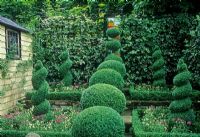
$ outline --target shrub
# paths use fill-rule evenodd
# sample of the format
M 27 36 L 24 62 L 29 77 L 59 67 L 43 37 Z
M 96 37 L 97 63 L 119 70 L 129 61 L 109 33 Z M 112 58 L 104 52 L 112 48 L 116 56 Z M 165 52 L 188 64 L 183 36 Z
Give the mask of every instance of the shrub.
M 118 51 L 119 51 L 120 47 L 121 49 L 121 43 L 117 40 L 113 39 L 106 42 L 106 48 L 111 51 L 113 52 L 111 53 L 114 53 Z
M 120 90 L 113 86 L 108 84 L 96 84 L 83 91 L 83 95 L 82 93 L 80 104 L 81 102 L 81 108 L 83 109 L 94 106 L 105 106 L 110 107 L 117 111 L 117 112 L 122 113 L 124 110 L 126 106 L 126 99 L 124 95 Z
M 116 111 L 111 108 L 103 106 L 94 106 L 96 107 L 91 107 L 84 110 L 76 117 L 72 126 L 72 136 L 75 137 L 124 137 L 125 128 L 124 123 L 122 118 Z
M 108 36 L 108 37 L 113 38 L 115 38 L 121 34 L 120 30 L 115 28 L 111 28 L 107 30 L 106 33 Z
M 154 60 L 154 62 L 152 66 L 153 74 L 153 78 L 154 80 L 153 85 L 155 86 L 162 87 L 166 87 L 165 72 L 165 67 L 164 63 L 165 65 L 164 57 L 163 59 L 162 54 L 160 48 L 157 46 L 155 46 L 154 51 L 152 55 L 152 57 Z
M 125 65 L 119 62 L 120 61 L 111 60 L 107 60 L 109 61 L 105 61 L 100 64 L 97 69 L 97 70 L 110 68 L 111 69 L 115 70 L 120 73 L 123 78 L 126 74 L 126 70 Z
M 63 79 L 64 80 L 62 80 L 65 86 L 70 86 L 72 83 L 73 77 L 71 73 L 70 69 L 72 66 L 72 62 L 69 58 L 69 53 L 66 51 L 64 51 L 60 56 L 60 58 L 63 63 L 63 65 L 62 63 L 59 69 L 59 71 Z
M 119 62 L 123 63 L 123 61 L 121 57 L 116 55 L 117 54 L 112 53 L 110 54 L 106 57 L 104 61 L 111 60 L 119 61 Z
M 46 68 L 43 65 L 41 61 L 37 61 L 36 66 L 35 64 L 35 69 L 33 73 L 32 80 L 32 84 L 35 91 L 31 99 L 34 106 L 33 113 L 33 115 L 39 115 L 48 113 L 49 109 L 50 109 L 50 105 L 48 101 L 46 98 L 48 94 L 48 90 L 49 86 L 46 80 L 45 80 L 47 76 L 48 72 Z
M 184 62 L 183 59 L 180 59 L 177 65 L 178 74 L 174 77 L 173 82 L 176 87 L 173 91 L 172 94 L 175 100 L 171 102 L 169 108 L 171 112 L 171 119 L 176 118 L 174 119 L 180 118 L 186 121 L 191 121 L 193 122 L 195 118 L 195 116 L 191 108 L 192 104 L 192 102 L 190 98 L 190 95 L 192 91 L 192 88 L 189 80 L 191 77 L 190 73 L 187 68 L 187 66 Z
M 117 71 L 110 69 L 103 69 L 99 70 L 92 75 L 89 81 L 89 85 L 91 86 L 98 83 L 103 83 L 112 85 L 120 89 L 122 89 L 124 86 L 124 81 L 121 75 Z

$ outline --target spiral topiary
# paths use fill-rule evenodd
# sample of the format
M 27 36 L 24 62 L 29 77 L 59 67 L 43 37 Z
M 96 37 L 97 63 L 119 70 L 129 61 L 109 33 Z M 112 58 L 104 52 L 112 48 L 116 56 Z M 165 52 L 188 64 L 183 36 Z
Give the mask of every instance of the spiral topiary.
M 72 137 L 124 137 L 125 129 L 124 121 L 117 111 L 116 111 L 109 107 L 101 106 L 94 106 L 96 107 L 91 107 L 86 109 L 79 113 L 79 115 L 75 117 L 72 127 Z
M 175 88 L 172 93 L 173 96 L 175 100 L 171 102 L 169 108 L 171 112 L 171 118 L 180 118 L 186 121 L 193 121 L 195 120 L 195 116 L 191 108 L 192 104 L 192 99 L 191 101 L 190 97 L 189 97 L 192 91 L 192 87 L 189 80 L 190 80 L 191 76 L 190 72 L 188 71 L 187 66 L 184 62 L 183 59 L 180 59 L 177 66 L 178 74 L 174 77 L 173 82 L 176 87 Z
M 47 76 L 48 72 L 46 68 L 43 65 L 41 61 L 37 61 L 36 66 L 35 64 L 35 69 L 33 73 L 32 80 L 32 84 L 35 91 L 31 99 L 34 106 L 33 112 L 32 112 L 34 116 L 45 114 L 49 112 L 50 108 L 50 104 L 48 100 L 46 100 L 47 94 L 48 96 L 48 90 L 49 86 L 46 80 L 45 80 Z
M 161 52 L 160 48 L 157 46 L 155 46 L 154 51 L 152 55 L 153 58 L 155 62 L 154 62 L 152 66 L 153 74 L 153 78 L 154 80 L 153 85 L 156 86 L 162 87 L 166 87 L 165 72 L 165 68 L 164 63 L 165 65 L 164 59 Z
M 60 56 L 61 61 L 63 62 L 59 69 L 59 71 L 63 79 L 64 80 L 62 80 L 65 86 L 70 86 L 72 83 L 73 77 L 71 72 L 70 69 L 72 66 L 72 62 L 69 58 L 69 53 L 66 51 L 64 51 Z
M 109 68 L 115 70 L 120 73 L 123 78 L 126 74 L 126 70 L 125 65 L 119 62 L 120 61 L 111 60 L 107 60 L 109 61 L 105 61 L 100 64 L 97 69 L 97 70 Z
M 111 29 L 107 29 L 106 34 L 109 36 L 107 37 L 114 38 L 115 38 L 121 34 L 120 30 L 115 28 L 109 28 Z
M 111 60 L 119 61 L 119 62 L 123 63 L 123 62 L 122 58 L 113 53 L 110 54 L 106 57 L 104 61 Z
M 112 40 L 107 41 L 105 45 L 107 46 L 105 47 L 113 53 L 118 52 L 121 47 L 121 43 L 117 40 L 112 39 Z
M 84 109 L 85 109 L 89 107 L 96 106 L 105 106 L 110 107 L 117 111 L 118 113 L 122 113 L 124 110 L 126 106 L 126 99 L 123 93 L 117 88 L 111 85 L 107 84 L 96 84 L 91 86 L 85 90 L 84 91 L 81 97 L 81 102 L 80 100 L 81 108 Z
M 116 71 L 112 69 L 103 69 L 99 70 L 93 74 L 89 80 L 89 85 L 91 86 L 95 84 L 102 83 L 109 84 L 114 86 L 118 88 L 118 89 L 122 89 L 124 86 L 124 81 L 121 75 Z

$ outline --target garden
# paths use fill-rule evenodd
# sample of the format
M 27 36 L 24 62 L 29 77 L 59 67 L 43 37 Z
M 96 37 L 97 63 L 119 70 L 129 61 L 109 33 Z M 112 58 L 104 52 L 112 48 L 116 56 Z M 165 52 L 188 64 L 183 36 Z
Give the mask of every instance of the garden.
M 123 0 L 19 0 L 0 0 L 0 137 L 200 137 L 200 13 L 200 2 L 195 0 Z

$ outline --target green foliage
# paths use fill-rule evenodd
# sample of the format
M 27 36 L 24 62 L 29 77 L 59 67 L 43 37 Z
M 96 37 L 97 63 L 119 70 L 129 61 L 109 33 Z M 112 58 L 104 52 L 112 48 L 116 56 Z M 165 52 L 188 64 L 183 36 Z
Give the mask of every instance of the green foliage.
M 91 107 L 84 110 L 75 118 L 72 128 L 72 136 L 75 137 L 96 137 L 94 136 L 101 137 L 124 137 L 125 127 L 122 117 L 114 110 L 112 108 L 101 106 L 94 106 L 96 107 Z
M 58 58 L 62 52 L 67 49 L 69 51 L 71 60 L 73 60 L 73 65 L 71 69 L 73 73 L 74 81 L 75 84 L 79 84 L 86 83 L 100 62 L 102 62 L 106 55 L 106 49 L 103 45 L 103 35 L 101 26 L 96 22 L 92 20 L 88 17 L 81 13 L 79 14 L 70 14 L 64 17 L 60 16 L 50 17 L 46 19 L 42 20 L 37 29 L 35 35 L 36 36 L 35 43 L 33 46 L 33 56 L 34 64 L 37 60 L 41 60 L 45 66 L 49 71 L 47 79 L 48 82 L 58 82 L 62 80 L 59 74 L 59 67 L 62 61 Z
M 70 69 L 72 66 L 72 62 L 69 57 L 69 53 L 66 51 L 64 51 L 60 56 L 60 58 L 62 62 L 61 67 L 60 65 L 59 71 L 62 76 L 63 80 L 62 80 L 65 86 L 70 86 L 72 83 L 73 77 L 71 73 Z
M 148 89 L 141 87 L 136 87 L 138 88 L 131 87 L 129 90 L 131 97 L 131 99 L 135 100 L 139 100 L 152 101 L 150 100 L 157 101 L 155 100 L 160 101 L 172 100 L 173 98 L 172 99 L 172 95 L 169 91 L 165 91 L 162 89 L 154 89 L 152 88 L 148 90 Z
M 180 14 L 164 15 L 157 17 L 142 18 L 132 15 L 124 19 L 121 25 L 121 29 L 123 32 L 121 36 L 122 40 L 122 47 L 121 54 L 125 63 L 126 68 L 128 71 L 128 81 L 131 81 L 137 84 L 142 83 L 153 83 L 153 78 L 150 66 L 153 64 L 152 60 L 152 56 L 153 46 L 159 46 L 163 55 L 166 65 L 166 80 L 167 84 L 173 84 L 172 79 L 176 73 L 176 67 L 177 61 L 183 54 L 184 47 L 185 41 L 190 39 L 189 30 L 196 26 L 196 22 L 193 15 L 184 13 L 185 14 Z M 196 64 L 194 62 L 193 67 L 196 68 Z
M 180 12 L 188 12 L 189 10 L 193 10 L 194 7 L 193 2 L 186 0 L 158 0 L 160 1 L 154 0 L 135 0 L 133 4 L 134 8 L 134 13 L 140 16 L 158 15 L 163 14 L 168 14 Z
M 199 61 L 200 63 L 200 46 L 199 48 L 200 42 L 200 17 L 198 16 L 197 15 L 197 20 L 198 24 L 196 28 L 190 31 L 191 39 L 190 41 L 187 41 L 186 45 L 186 49 L 184 51 L 184 59 L 186 62 L 188 66 L 188 68 L 192 74 L 192 82 L 194 87 L 198 89 L 200 86 L 200 71 L 199 69 L 200 65 Z
M 117 52 L 117 50 L 118 52 L 121 47 L 121 42 L 120 44 L 119 40 L 112 39 L 108 41 L 106 41 L 106 45 L 105 43 L 107 49 L 111 51 L 113 53 Z
M 191 77 L 190 73 L 187 68 L 187 66 L 184 62 L 183 59 L 180 59 L 177 65 L 178 74 L 175 76 L 173 80 L 174 84 L 176 87 L 172 94 L 174 96 L 175 100 L 171 102 L 169 108 L 171 112 L 171 119 L 176 118 L 174 119 L 180 118 L 186 121 L 190 121 L 194 122 L 195 118 L 195 116 L 192 110 L 191 111 L 192 102 L 190 98 L 190 93 L 191 95 L 192 89 L 190 83 L 190 81 L 189 81 Z M 184 94 L 186 95 L 184 96 L 180 96 Z M 178 97 L 175 96 L 178 95 Z M 187 88 L 188 87 L 190 88 Z
M 42 136 L 43 137 L 72 137 L 71 134 L 71 132 L 69 131 L 62 132 L 44 131 L 36 131 L 34 132 Z M 31 131 L 26 131 L 10 130 L 3 130 L 0 132 L 0 136 L 7 137 L 24 137 Z
M 91 86 L 98 83 L 103 83 L 112 85 L 118 88 L 118 89 L 122 89 L 124 86 L 124 81 L 121 75 L 116 71 L 112 69 L 102 69 L 100 70 L 99 70 L 93 74 L 89 80 L 89 85 Z
M 125 65 L 118 61 L 113 60 L 109 60 L 107 61 L 102 62 L 98 67 L 97 70 L 104 69 L 108 69 L 106 68 L 112 69 L 120 73 L 123 78 L 126 74 L 126 70 Z
M 110 107 L 115 110 L 119 113 L 122 113 L 124 110 L 126 106 L 126 99 L 124 95 L 120 90 L 113 86 L 108 84 L 97 84 L 90 86 L 88 89 L 84 90 L 82 95 L 81 98 L 80 102 L 82 110 L 83 109 L 85 109 L 89 107 L 96 106 L 105 106 Z
M 75 101 L 80 101 L 81 95 L 82 95 L 82 91 L 76 91 L 72 92 L 52 92 L 48 93 L 47 97 L 45 97 L 49 100 L 60 100 Z M 35 92 L 27 92 L 25 96 L 26 96 L 26 99 L 30 100 L 32 97 L 34 93 Z
M 162 54 L 160 48 L 157 46 L 155 46 L 154 51 L 152 55 L 152 57 L 154 60 L 154 62 L 152 66 L 153 74 L 153 78 L 154 80 L 153 85 L 155 86 L 166 87 L 165 72 L 165 68 L 164 64 L 165 66 L 164 60 L 162 56 Z
M 50 109 L 50 105 L 48 101 L 46 98 L 48 94 L 48 90 L 49 86 L 46 80 L 45 80 L 47 76 L 48 72 L 46 68 L 43 65 L 41 61 L 37 61 L 36 66 L 35 64 L 35 69 L 33 73 L 32 80 L 32 84 L 35 91 L 31 99 L 34 106 L 33 113 L 33 115 L 39 115 L 48 113 L 49 109 Z
M 8 72 L 8 63 L 9 61 L 5 59 L 0 59 L 0 67 L 1 77 L 4 78 L 5 78 Z
M 108 36 L 108 37 L 113 38 L 115 38 L 121 34 L 120 30 L 116 28 L 111 28 L 107 30 L 106 33 Z
M 107 56 L 104 61 L 111 60 L 119 61 L 119 62 L 123 63 L 123 62 L 122 58 L 113 53 L 112 53 L 108 55 Z

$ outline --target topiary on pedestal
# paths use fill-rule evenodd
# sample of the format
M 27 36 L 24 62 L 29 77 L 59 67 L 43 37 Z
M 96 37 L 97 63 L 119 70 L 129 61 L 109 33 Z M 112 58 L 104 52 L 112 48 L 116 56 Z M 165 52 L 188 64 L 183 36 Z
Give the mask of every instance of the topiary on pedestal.
M 86 109 L 79 113 L 75 118 L 73 122 L 72 129 L 72 137 L 124 137 L 125 131 L 125 127 L 124 122 L 122 118 L 118 112 L 109 107 L 101 106 L 95 106 Z
M 113 53 L 110 54 L 106 57 L 104 61 L 111 60 L 119 61 L 119 62 L 123 63 L 123 62 L 122 58 Z
M 170 118 L 173 119 L 184 119 L 182 120 L 194 122 L 195 118 L 195 116 L 193 110 L 191 109 L 192 103 L 192 99 L 191 101 L 190 96 L 192 91 L 192 87 L 189 80 L 190 80 L 191 76 L 190 72 L 188 71 L 187 66 L 184 62 L 183 59 L 180 59 L 177 66 L 178 74 L 174 77 L 173 82 L 175 86 L 175 88 L 172 93 L 173 97 L 174 97 L 174 101 L 172 101 L 169 107 L 169 108 L 171 112 Z
M 109 61 L 105 61 L 100 64 L 97 69 L 97 70 L 109 68 L 115 70 L 120 73 L 123 78 L 126 74 L 126 69 L 124 64 L 118 61 L 112 60 L 107 60 Z
M 70 86 L 72 84 L 73 78 L 72 74 L 70 70 L 70 69 L 72 66 L 72 62 L 69 57 L 69 53 L 66 51 L 64 51 L 60 56 L 60 58 L 62 62 L 61 67 L 60 65 L 59 71 L 63 79 L 62 82 L 63 82 L 65 86 Z
M 36 116 L 48 113 L 50 109 L 50 104 L 48 100 L 46 100 L 46 98 L 48 94 L 48 90 L 49 86 L 46 80 L 45 80 L 47 76 L 48 72 L 46 68 L 43 65 L 41 61 L 37 61 L 36 66 L 35 64 L 35 69 L 33 73 L 32 80 L 32 84 L 35 91 L 31 99 L 32 102 L 34 106 L 33 112 L 31 113 Z
M 152 66 L 153 74 L 153 80 L 154 78 L 153 84 L 154 86 L 165 87 L 166 87 L 165 72 L 165 62 L 160 49 L 158 46 L 155 46 L 154 51 L 152 55 L 152 57 L 154 60 L 154 62 Z
M 101 84 L 96 84 L 91 86 L 83 91 L 80 102 L 82 110 L 83 109 L 85 109 L 89 107 L 96 106 L 105 106 L 110 107 L 117 111 L 118 113 L 122 113 L 124 110 L 126 106 L 126 99 L 123 93 L 117 88 L 111 85 L 107 84 L 103 84 L 99 83 Z

